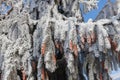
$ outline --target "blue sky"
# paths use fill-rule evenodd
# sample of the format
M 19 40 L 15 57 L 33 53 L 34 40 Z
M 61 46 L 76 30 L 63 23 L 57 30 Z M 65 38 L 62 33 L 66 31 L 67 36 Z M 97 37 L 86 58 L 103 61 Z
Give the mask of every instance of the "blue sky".
M 98 9 L 93 10 L 85 14 L 83 14 L 84 20 L 86 23 L 90 17 L 91 18 L 94 20 L 103 7 L 104 7 L 108 0 L 99 0 L 98 7 Z M 111 0 L 111 2 L 115 2 L 117 0 Z

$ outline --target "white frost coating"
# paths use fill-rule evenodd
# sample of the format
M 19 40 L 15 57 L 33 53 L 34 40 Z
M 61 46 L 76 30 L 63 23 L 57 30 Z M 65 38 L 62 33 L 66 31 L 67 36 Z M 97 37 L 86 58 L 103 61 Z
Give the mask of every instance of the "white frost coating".
M 113 21 L 112 22 L 114 26 L 116 31 L 117 31 L 118 34 L 120 34 L 120 26 L 118 25 L 120 25 L 118 21 L 117 20 L 113 18 Z
M 62 53 L 64 52 L 66 61 L 67 61 L 67 68 L 68 68 L 70 73 L 71 73 L 70 77 L 74 78 L 76 80 L 78 72 L 79 71 L 76 64 L 78 61 L 77 62 L 78 55 L 75 59 L 74 53 L 75 52 L 71 50 L 68 54 L 68 56 L 66 56 L 67 48 L 70 48 L 70 39 L 73 43 L 76 52 L 79 47 L 79 53 L 77 54 L 82 54 L 81 58 L 85 58 L 80 62 L 83 66 L 81 74 L 85 77 L 86 80 L 88 79 L 92 80 L 94 79 L 93 70 L 94 65 L 100 64 L 93 61 L 95 57 L 100 58 L 101 58 L 101 54 L 106 53 L 104 57 L 108 56 L 107 51 L 105 53 L 105 49 L 109 49 L 116 53 L 120 51 L 120 41 L 119 37 L 118 37 L 120 33 L 119 20 L 119 15 L 115 18 L 98 20 L 97 22 L 94 22 L 90 19 L 87 23 L 81 22 L 82 20 L 81 14 L 79 14 L 79 10 L 78 3 L 79 5 L 78 0 L 73 0 L 73 4 L 70 0 L 64 0 L 63 6 L 58 3 L 56 3 L 52 0 L 49 3 L 49 0 L 36 0 L 32 1 L 29 7 L 25 8 L 24 7 L 22 11 L 21 3 L 16 4 L 14 7 L 12 12 L 6 18 L 5 16 L 5 20 L 0 21 L 0 57 L 1 57 L 4 56 L 3 60 L 0 58 L 0 70 L 1 68 L 3 73 L 4 79 L 2 80 L 18 80 L 16 76 L 18 76 L 17 73 L 17 69 L 21 69 L 21 66 L 24 67 L 25 72 L 28 77 L 27 80 L 31 80 L 36 77 L 32 74 L 33 68 L 31 64 L 31 57 L 34 57 L 36 61 L 38 71 L 37 72 L 37 77 L 41 80 L 41 73 L 42 63 L 45 63 L 45 68 L 51 72 L 55 72 L 56 68 L 57 69 L 55 61 L 52 56 L 55 55 L 55 51 L 56 49 L 54 43 L 54 39 L 59 39 L 62 43 L 64 47 L 63 46 L 64 51 Z M 82 1 L 86 6 L 85 12 L 90 10 L 97 6 L 96 5 L 97 1 L 95 0 L 91 0 L 89 1 Z M 42 62 L 41 49 L 41 47 L 44 43 L 45 45 L 44 62 Z M 114 60 L 106 58 L 105 59 L 106 68 L 108 68 L 107 64 Z M 89 76 L 86 75 L 87 65 L 88 63 L 89 72 Z M 116 41 L 117 45 L 117 48 L 113 49 L 112 49 L 115 45 L 112 41 Z M 99 78 L 99 71 L 97 67 L 96 72 L 97 78 Z M 58 4 L 60 8 L 62 6 L 64 7 L 59 10 L 58 9 Z M 109 38 L 112 40 L 110 44 L 110 42 Z M 16 14 L 12 14 L 16 12 L 18 12 Z M 114 40 L 115 36 L 117 38 Z M 95 36 L 95 38 L 91 37 Z M 13 73 L 14 71 L 14 74 L 10 74 Z M 93 39 L 93 41 L 90 40 Z M 94 33 L 95 35 L 92 34 Z M 77 38 L 80 37 L 79 39 Z M 82 48 L 80 47 L 83 46 Z
M 31 35 L 29 34 L 30 30 L 30 28 L 26 23 L 30 22 L 25 20 L 22 22 L 21 20 L 17 20 L 11 24 L 13 26 L 8 30 L 5 28 L 10 28 L 8 26 L 4 27 L 4 29 L 1 31 L 8 31 L 9 36 L 4 35 L 2 35 L 0 36 L 3 43 L 1 48 L 1 52 L 4 53 L 5 58 L 4 65 L 5 67 L 5 64 L 9 64 L 12 62 L 10 61 L 15 61 L 19 64 L 21 61 L 23 64 L 23 66 L 28 75 L 31 75 L 28 77 L 32 79 L 31 72 L 31 67 L 29 62 L 27 62 L 28 58 L 31 56 L 29 51 L 31 47 Z M 34 46 L 33 53 L 35 53 L 34 56 L 38 56 L 39 54 L 39 49 L 41 45 L 41 44 L 46 43 L 45 60 L 46 64 L 46 68 L 52 72 L 54 72 L 56 68 L 55 64 L 52 62 L 54 61 L 48 62 L 52 59 L 50 59 L 51 54 L 55 54 L 55 50 L 53 41 L 52 41 L 50 25 L 49 19 L 46 21 L 45 19 L 48 17 L 43 17 L 42 20 L 38 21 L 37 20 L 38 24 L 37 28 L 34 32 L 33 38 Z M 100 56 L 99 51 L 103 51 L 104 50 L 103 48 L 111 49 L 110 48 L 110 44 L 107 37 L 109 35 L 107 31 L 104 27 L 102 23 L 94 22 L 89 22 L 87 23 L 82 23 L 78 24 L 79 26 L 79 36 L 81 36 L 85 35 L 84 37 L 89 35 L 88 32 L 89 34 L 92 30 L 94 33 L 94 24 L 97 24 L 97 31 L 98 43 L 92 44 L 91 48 L 89 48 L 89 52 L 93 52 L 97 58 L 98 57 Z M 74 18 L 71 18 L 71 21 L 70 19 L 63 21 L 65 20 L 60 20 L 52 22 L 55 23 L 54 28 L 55 29 L 54 32 L 55 32 L 54 37 L 57 38 L 59 37 L 61 40 L 65 40 L 67 39 L 65 36 L 65 32 L 68 32 L 69 37 L 67 41 L 72 40 L 74 44 L 77 44 L 77 36 L 76 29 L 75 25 L 73 21 L 75 21 Z M 68 63 L 69 63 L 68 66 L 70 68 L 70 72 L 74 73 L 73 72 L 76 70 L 72 69 L 71 69 L 73 65 L 69 61 L 74 58 L 69 58 Z M 18 50 L 18 58 L 15 58 L 10 55 L 15 55 Z M 17 25 L 17 21 L 21 21 L 22 23 L 18 23 Z M 117 47 L 116 51 L 119 51 L 119 45 L 118 48 Z M 22 57 L 21 59 L 19 56 L 20 54 Z M 97 44 L 99 49 L 98 51 L 97 46 Z M 27 70 L 27 65 L 29 66 Z M 19 65 L 20 66 L 17 65 L 18 66 L 17 68 L 21 66 Z M 67 48 L 66 44 L 65 47 L 66 48 Z M 39 76 L 40 78 L 40 74 L 39 72 Z M 11 34 L 13 37 L 10 36 Z M 6 66 L 7 67 L 3 69 L 5 69 L 8 67 Z M 50 67 L 51 65 L 52 67 L 52 68 Z M 4 76 L 7 77 L 7 76 L 8 75 Z M 15 33 L 18 32 L 20 33 Z M 16 31 L 17 30 L 19 31 Z M 40 68 L 39 69 L 40 71 Z
M 89 19 L 87 23 L 89 27 L 87 27 L 88 32 L 93 32 L 95 25 L 92 19 Z
M 103 27 L 102 29 L 102 33 L 104 38 L 104 42 L 105 48 L 110 49 L 111 47 L 110 41 L 108 39 L 108 33 Z
M 101 29 L 102 27 L 103 26 L 98 24 L 97 31 L 98 29 L 97 33 L 98 39 L 98 45 L 99 51 L 103 51 L 104 43 L 103 38 L 104 40 L 102 33 L 101 35 L 102 31 Z
M 69 52 L 68 59 L 68 63 L 67 67 L 69 68 L 71 74 L 72 72 L 72 74 L 75 73 L 75 69 L 73 63 L 74 65 L 74 56 L 70 53 Z
M 114 37 L 114 41 L 116 41 L 118 45 L 116 49 L 116 51 L 118 51 L 119 53 L 120 49 L 120 44 L 119 46 L 120 42 L 120 36 L 119 35 L 115 35 Z
M 117 13 L 118 15 L 120 12 L 120 1 L 118 0 L 116 0 L 117 6 L 117 10 L 118 8 Z
M 68 52 L 67 64 L 69 64 L 67 66 L 70 73 L 68 74 L 70 74 L 68 78 L 71 79 L 75 79 L 76 80 L 78 77 L 77 67 L 76 69 L 77 66 L 75 64 L 75 60 L 73 54 L 70 52 Z
M 73 43 L 74 44 L 76 45 L 77 43 L 77 37 L 76 30 L 75 26 L 73 22 L 70 22 L 70 27 L 71 29 L 69 35 L 69 41 L 70 39 Z
M 85 13 L 88 12 L 93 9 L 98 8 L 97 5 L 97 3 L 100 1 L 96 0 L 91 0 L 83 1 L 85 0 L 80 0 L 80 2 L 84 4 L 84 11 Z
M 44 62 L 45 60 L 45 64 L 46 70 L 47 68 L 50 72 L 54 72 L 56 68 L 56 63 L 55 65 L 53 61 L 51 61 L 52 57 L 53 54 L 51 52 L 47 52 L 45 55 Z
M 55 54 L 55 47 L 53 41 L 52 42 L 51 32 L 50 28 L 46 26 L 46 28 L 44 32 L 44 37 L 42 41 L 42 44 L 45 44 L 46 48 L 45 49 L 45 54 L 44 52 L 45 56 L 44 54 L 45 60 L 45 64 L 46 70 L 47 68 L 50 72 L 54 72 L 56 68 L 56 63 L 55 65 L 53 57 Z

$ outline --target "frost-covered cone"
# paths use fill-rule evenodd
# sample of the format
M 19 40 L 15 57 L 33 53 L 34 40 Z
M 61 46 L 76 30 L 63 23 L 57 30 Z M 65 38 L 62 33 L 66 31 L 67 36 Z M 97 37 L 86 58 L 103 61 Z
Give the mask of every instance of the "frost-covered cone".
M 94 75 L 93 71 L 94 59 L 93 55 L 91 55 L 88 57 L 92 60 L 89 60 L 89 80 L 94 80 Z M 90 52 L 90 54 L 91 54 L 91 53 Z
M 54 58 L 53 58 L 55 55 L 55 47 L 53 43 L 52 38 L 50 34 L 51 34 L 51 32 L 49 28 L 49 27 L 45 29 L 45 31 L 44 35 L 45 35 L 42 42 L 43 43 L 41 44 L 46 46 L 42 48 L 45 49 L 44 55 L 44 59 L 46 70 L 47 68 L 50 72 L 54 72 L 56 68 L 56 64 Z

